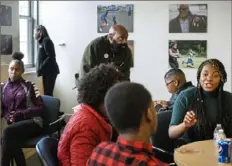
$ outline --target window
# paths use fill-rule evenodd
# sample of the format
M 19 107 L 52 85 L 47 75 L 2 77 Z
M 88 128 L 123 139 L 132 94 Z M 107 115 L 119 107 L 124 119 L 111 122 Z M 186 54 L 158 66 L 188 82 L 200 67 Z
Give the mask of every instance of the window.
M 33 67 L 34 65 L 34 56 L 35 48 L 37 47 L 34 47 L 33 30 L 36 24 L 37 18 L 37 12 L 35 12 L 37 8 L 37 1 L 19 1 L 19 32 L 20 50 L 23 54 L 24 52 L 24 58 L 23 60 L 26 67 Z

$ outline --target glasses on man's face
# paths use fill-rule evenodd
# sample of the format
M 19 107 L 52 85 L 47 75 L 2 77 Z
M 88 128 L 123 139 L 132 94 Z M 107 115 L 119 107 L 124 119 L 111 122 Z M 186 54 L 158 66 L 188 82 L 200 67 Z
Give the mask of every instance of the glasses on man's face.
M 169 83 L 165 82 L 166 86 L 167 86 L 173 82 L 175 81 L 173 80 L 169 82 L 167 82 Z
M 188 9 L 189 8 L 179 8 L 180 11 L 184 11 Z

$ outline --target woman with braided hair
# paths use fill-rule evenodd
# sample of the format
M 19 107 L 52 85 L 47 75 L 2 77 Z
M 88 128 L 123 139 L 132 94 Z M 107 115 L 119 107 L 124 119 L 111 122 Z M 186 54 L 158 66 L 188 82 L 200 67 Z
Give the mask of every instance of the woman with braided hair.
M 227 74 L 224 65 L 219 60 L 215 59 L 208 59 L 201 64 L 198 69 L 197 74 L 197 87 L 191 88 L 181 93 L 176 100 L 174 107 L 169 129 L 169 136 L 172 138 L 178 138 L 182 137 L 185 141 L 190 142 L 202 140 L 212 139 L 214 130 L 217 124 L 221 124 L 227 137 L 232 137 L 232 94 L 229 92 L 223 90 L 223 87 L 227 80 Z

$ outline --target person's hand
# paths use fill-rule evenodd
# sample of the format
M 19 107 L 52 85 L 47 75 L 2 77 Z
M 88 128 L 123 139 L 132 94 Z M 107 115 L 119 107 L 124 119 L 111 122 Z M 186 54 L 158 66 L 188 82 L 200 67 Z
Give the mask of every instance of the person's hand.
M 192 111 L 188 111 L 190 112 L 187 112 L 184 118 L 184 121 L 183 122 L 186 128 L 189 128 L 195 125 L 197 121 L 195 113 Z
M 14 122 L 17 122 L 23 119 L 24 119 L 23 113 L 19 111 L 18 111 L 16 112 L 15 112 L 13 116 Z
M 10 114 L 9 118 L 11 119 L 9 119 L 10 123 L 14 123 L 14 119 L 15 121 L 14 117 L 15 111 L 11 111 Z

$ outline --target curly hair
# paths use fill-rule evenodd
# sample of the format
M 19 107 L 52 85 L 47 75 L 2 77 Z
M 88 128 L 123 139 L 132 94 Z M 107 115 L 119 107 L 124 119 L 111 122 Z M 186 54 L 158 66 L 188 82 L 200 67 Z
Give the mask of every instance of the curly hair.
M 202 62 L 198 69 L 197 74 L 197 90 L 192 103 L 191 109 L 195 112 L 198 119 L 197 126 L 196 124 L 198 132 L 203 139 L 207 139 L 208 138 L 210 134 L 209 131 L 212 130 L 213 130 L 213 126 L 211 124 L 208 120 L 205 114 L 204 106 L 203 101 L 202 88 L 200 84 L 200 77 L 202 70 L 204 66 L 209 64 L 219 71 L 220 77 L 220 82 L 218 88 L 217 87 L 218 93 L 219 113 L 218 117 L 218 121 L 224 124 L 225 127 L 226 125 L 226 113 L 223 107 L 222 101 L 223 101 L 222 97 L 224 97 L 222 95 L 224 84 L 227 80 L 227 74 L 225 70 L 225 68 L 222 62 L 221 62 L 217 59 L 209 59 L 203 62 Z
M 99 110 L 99 106 L 103 103 L 104 103 L 104 98 L 108 89 L 114 85 L 116 83 L 121 80 L 122 76 L 122 73 L 118 71 L 114 65 L 110 64 L 101 64 L 90 70 L 90 72 L 85 75 L 80 81 L 78 87 L 78 92 L 77 99 L 78 103 L 81 103 L 86 104 L 90 106 L 95 110 Z

